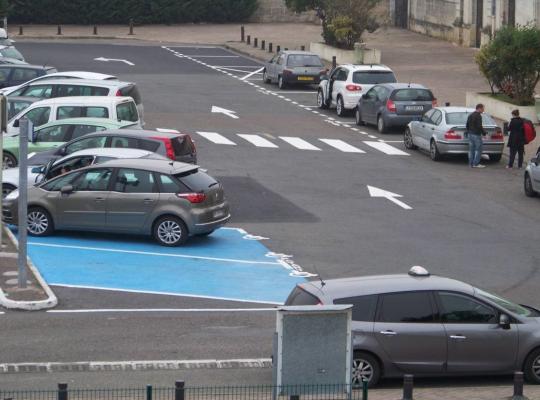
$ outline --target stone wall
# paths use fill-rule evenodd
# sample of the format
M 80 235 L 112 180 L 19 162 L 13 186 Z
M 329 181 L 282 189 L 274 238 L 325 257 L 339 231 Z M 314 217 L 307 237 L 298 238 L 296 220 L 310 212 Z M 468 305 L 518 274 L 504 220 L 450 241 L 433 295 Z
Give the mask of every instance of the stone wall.
M 259 4 L 259 8 L 250 19 L 251 22 L 311 22 L 318 23 L 319 19 L 314 12 L 295 13 L 287 9 L 284 0 L 258 0 Z
M 460 40 L 459 30 L 457 27 L 460 15 L 459 10 L 460 0 L 409 0 L 409 29 L 413 31 L 436 37 L 442 38 L 450 41 L 459 42 Z

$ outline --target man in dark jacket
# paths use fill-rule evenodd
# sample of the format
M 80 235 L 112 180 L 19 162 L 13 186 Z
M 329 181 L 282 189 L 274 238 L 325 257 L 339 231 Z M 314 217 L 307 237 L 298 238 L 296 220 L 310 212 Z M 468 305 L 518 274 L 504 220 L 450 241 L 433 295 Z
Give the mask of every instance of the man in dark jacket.
M 469 115 L 466 125 L 467 133 L 469 140 L 469 165 L 473 168 L 484 168 L 485 166 L 480 163 L 483 147 L 483 141 L 482 136 L 485 136 L 487 133 L 483 127 L 482 118 L 482 114 L 484 111 L 484 104 L 477 104 L 474 112 Z
M 516 152 L 518 155 L 518 168 L 521 169 L 523 164 L 524 152 L 525 141 L 524 126 L 524 122 L 522 118 L 520 118 L 519 109 L 512 110 L 512 118 L 508 126 L 509 136 L 507 145 L 510 150 L 509 162 L 506 168 L 513 168 Z

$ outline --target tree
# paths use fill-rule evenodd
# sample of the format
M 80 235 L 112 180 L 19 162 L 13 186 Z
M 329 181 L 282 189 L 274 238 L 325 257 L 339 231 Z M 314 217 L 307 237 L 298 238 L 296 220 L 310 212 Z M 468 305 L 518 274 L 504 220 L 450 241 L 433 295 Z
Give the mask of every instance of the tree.
M 4 17 L 7 16 L 9 8 L 9 5 L 8 0 L 0 0 L 0 17 Z
M 540 30 L 535 27 L 529 26 L 505 27 L 496 32 L 494 39 L 480 49 L 475 58 L 480 70 L 490 85 L 493 93 L 497 89 L 521 105 L 528 105 L 534 102 L 534 90 L 540 79 Z

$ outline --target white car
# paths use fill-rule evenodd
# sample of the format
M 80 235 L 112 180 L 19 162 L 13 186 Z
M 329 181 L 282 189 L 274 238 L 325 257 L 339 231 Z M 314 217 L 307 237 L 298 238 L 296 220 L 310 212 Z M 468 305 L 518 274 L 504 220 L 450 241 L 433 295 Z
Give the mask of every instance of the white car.
M 336 108 L 337 116 L 344 116 L 347 112 L 356 109 L 359 98 L 376 84 L 385 83 L 396 83 L 396 78 L 393 72 L 389 67 L 382 65 L 360 65 L 346 64 L 336 67 L 326 79 L 323 77 L 319 85 L 317 96 L 317 104 L 319 108 Z
M 66 71 L 64 72 L 57 72 L 41 76 L 26 82 L 20 85 L 3 88 L 0 92 L 1 93 L 7 96 L 24 85 L 35 82 L 44 80 L 61 79 L 75 79 L 98 80 L 117 80 L 116 76 L 99 73 L 83 71 Z
M 46 165 L 40 166 L 30 165 L 28 168 L 28 185 L 30 186 L 50 179 L 64 173 L 91 165 L 114 159 L 133 159 L 146 158 L 167 160 L 167 158 L 159 154 L 144 150 L 128 148 L 91 148 L 78 151 L 56 160 L 53 160 Z M 3 170 L 2 197 L 17 189 L 19 184 L 19 168 L 10 168 Z
M 540 147 L 537 153 L 533 159 L 531 159 L 526 168 L 524 178 L 524 190 L 526 195 L 530 197 L 537 197 L 540 193 Z

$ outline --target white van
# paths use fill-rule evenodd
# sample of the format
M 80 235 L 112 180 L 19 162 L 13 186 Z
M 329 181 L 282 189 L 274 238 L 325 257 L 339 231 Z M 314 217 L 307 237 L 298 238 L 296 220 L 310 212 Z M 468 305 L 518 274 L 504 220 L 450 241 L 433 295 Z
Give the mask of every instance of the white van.
M 95 96 L 74 96 L 70 97 L 61 97 L 37 101 L 25 109 L 8 121 L 7 130 L 7 135 L 14 135 L 19 133 L 19 119 L 26 117 L 37 127 L 49 122 L 61 119 L 84 117 L 104 118 L 122 121 L 130 121 L 142 128 L 142 124 L 140 120 L 138 110 L 133 98 L 129 97 Z

